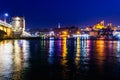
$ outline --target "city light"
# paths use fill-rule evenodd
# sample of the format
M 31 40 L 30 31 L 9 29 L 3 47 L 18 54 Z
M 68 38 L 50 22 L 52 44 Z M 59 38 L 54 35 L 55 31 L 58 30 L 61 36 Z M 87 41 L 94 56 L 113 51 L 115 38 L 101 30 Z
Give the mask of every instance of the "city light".
M 77 34 L 80 34 L 80 31 L 77 31 Z
M 69 33 L 66 31 L 61 32 L 65 35 L 67 35 Z
M 88 36 L 90 35 L 86 34 L 75 35 L 77 34 L 73 35 L 73 37 L 77 38 L 78 37 L 85 39 L 88 39 L 90 37 Z
M 7 17 L 9 16 L 8 13 L 3 14 Z
M 54 31 L 51 31 L 49 34 L 49 36 L 54 36 Z
M 68 31 L 64 30 L 66 31 L 62 31 L 60 37 L 69 37 Z
M 4 22 L 7 22 L 6 17 L 10 16 L 7 14 L 9 13 L 5 13 L 4 16 Z
M 18 20 L 21 18 L 17 17 L 14 19 Z

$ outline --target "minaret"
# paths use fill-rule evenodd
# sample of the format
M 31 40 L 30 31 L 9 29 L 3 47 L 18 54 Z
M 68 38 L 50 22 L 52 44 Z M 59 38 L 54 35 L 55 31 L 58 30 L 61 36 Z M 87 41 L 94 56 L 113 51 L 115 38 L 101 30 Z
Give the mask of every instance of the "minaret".
M 58 28 L 61 28 L 60 23 L 58 23 Z

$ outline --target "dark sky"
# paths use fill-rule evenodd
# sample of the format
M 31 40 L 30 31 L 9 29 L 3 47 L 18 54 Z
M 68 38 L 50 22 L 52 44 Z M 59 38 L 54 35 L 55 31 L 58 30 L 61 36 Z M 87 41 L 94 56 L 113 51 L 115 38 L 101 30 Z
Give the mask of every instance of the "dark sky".
M 104 19 L 107 22 L 112 22 L 113 24 L 120 25 L 120 0 L 0 0 L 0 14 L 7 12 L 11 15 L 9 16 L 25 16 L 27 25 L 27 27 L 33 28 L 42 27 L 53 27 L 57 26 L 57 23 L 60 22 L 62 26 L 67 26 L 76 25 L 81 26 L 92 25 Z

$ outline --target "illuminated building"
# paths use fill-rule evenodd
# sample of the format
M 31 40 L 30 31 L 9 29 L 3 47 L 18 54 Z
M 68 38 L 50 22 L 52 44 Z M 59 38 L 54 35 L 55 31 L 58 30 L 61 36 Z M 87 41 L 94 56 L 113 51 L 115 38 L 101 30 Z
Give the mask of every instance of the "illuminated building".
M 78 34 L 78 35 L 82 33 L 79 31 L 77 31 L 76 34 Z
M 104 24 L 104 20 L 99 23 L 95 25 L 94 25 L 93 29 L 95 30 L 99 30 L 105 28 Z
M 24 33 L 25 29 L 25 19 L 22 17 L 13 17 L 12 20 L 11 24 L 12 24 L 14 32 L 14 36 L 17 37 L 19 37 Z
M 89 27 L 86 27 L 85 30 L 86 31 L 90 31 L 93 30 Z
M 89 35 L 94 38 L 98 36 L 98 31 L 93 30 L 89 32 Z
M 54 32 L 55 31 L 50 31 L 49 36 L 52 37 L 55 35 Z
M 108 23 L 107 26 L 112 27 L 112 23 Z
M 69 37 L 69 35 L 68 31 L 64 30 L 63 32 L 62 30 L 60 37 Z

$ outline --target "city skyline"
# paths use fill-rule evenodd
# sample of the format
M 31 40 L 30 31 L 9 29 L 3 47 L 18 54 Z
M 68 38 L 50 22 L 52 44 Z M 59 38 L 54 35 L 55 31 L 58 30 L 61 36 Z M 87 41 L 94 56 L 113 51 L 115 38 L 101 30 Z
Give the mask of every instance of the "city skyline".
M 93 25 L 98 22 L 102 20 L 105 20 L 106 23 L 112 22 L 113 24 L 120 25 L 120 4 L 119 6 L 120 1 L 118 0 L 105 0 L 107 1 L 102 0 L 98 1 L 94 0 L 86 0 L 82 1 L 78 0 L 55 0 L 51 1 L 47 0 L 37 0 L 31 1 L 27 0 L 13 1 L 7 0 L 3 0 L 1 1 L 0 14 L 0 18 L 2 14 L 7 12 L 10 16 L 10 17 L 15 16 L 24 16 L 26 20 L 26 26 L 29 28 L 36 28 L 53 27 L 57 27 L 58 23 L 61 23 L 61 26 L 71 26 L 73 25 L 78 26 L 82 26 Z

